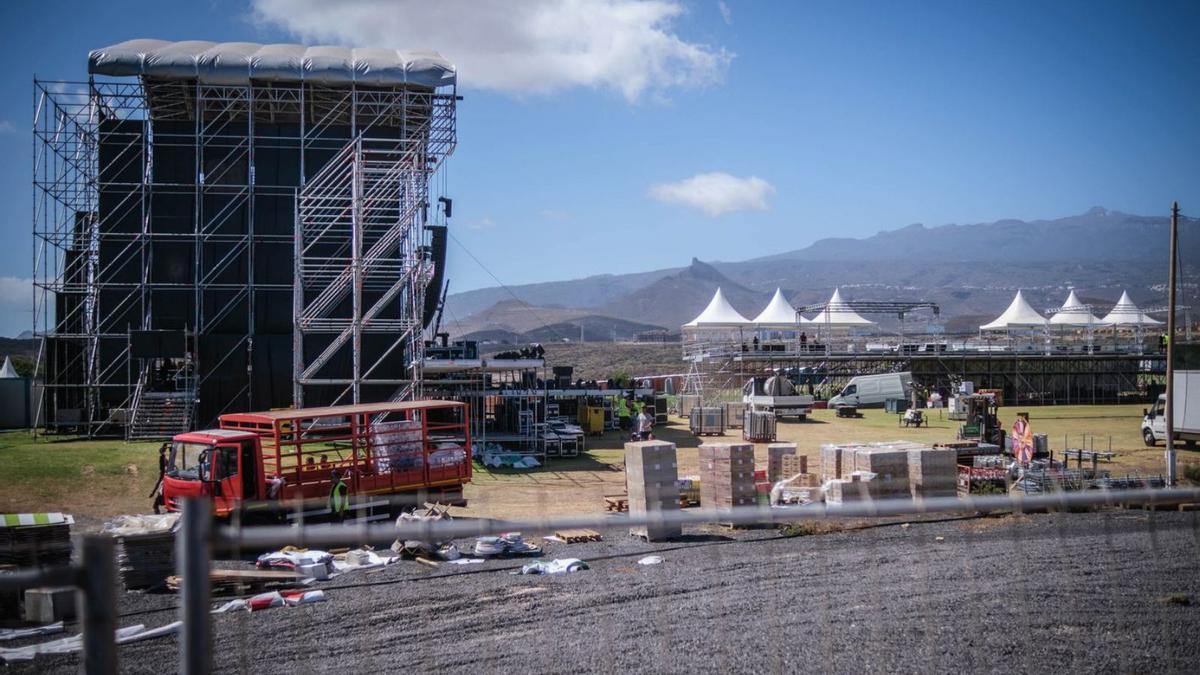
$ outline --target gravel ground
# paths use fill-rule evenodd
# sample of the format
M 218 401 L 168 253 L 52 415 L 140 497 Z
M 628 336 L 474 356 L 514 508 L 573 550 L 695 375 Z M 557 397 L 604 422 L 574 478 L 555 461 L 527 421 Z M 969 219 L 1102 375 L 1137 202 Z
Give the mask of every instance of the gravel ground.
M 220 672 L 365 672 L 369 670 L 555 672 L 570 671 L 736 672 L 822 670 L 840 672 L 1050 671 L 1195 672 L 1200 662 L 1200 520 L 1195 513 L 1116 511 L 913 523 L 784 538 L 774 531 L 691 531 L 682 543 L 647 544 L 613 530 L 608 541 L 577 545 L 549 544 L 546 557 L 578 557 L 590 561 L 592 570 L 554 577 L 514 576 L 519 561 L 491 561 L 482 566 L 428 568 L 411 561 L 322 583 L 329 601 L 303 607 L 216 616 L 215 664 Z M 168 638 L 121 647 L 122 672 L 174 672 L 178 642 Z M 174 596 L 132 593 L 122 596 L 123 624 L 161 625 L 173 619 Z M 6 668 L 11 672 L 68 672 L 77 669 L 77 657 L 53 657 Z M 643 567 L 635 562 L 650 552 L 664 556 L 664 564 Z

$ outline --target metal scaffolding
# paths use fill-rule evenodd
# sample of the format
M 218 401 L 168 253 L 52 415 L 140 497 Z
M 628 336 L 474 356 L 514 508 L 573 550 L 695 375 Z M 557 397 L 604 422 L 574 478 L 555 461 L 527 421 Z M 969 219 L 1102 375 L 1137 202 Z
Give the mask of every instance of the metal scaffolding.
M 211 85 L 188 79 L 137 78 L 69 83 L 34 81 L 34 333 L 42 339 L 37 368 L 45 375 L 35 426 L 89 434 L 167 435 L 230 410 L 404 398 L 419 393 L 424 289 L 431 275 L 427 229 L 430 184 L 456 143 L 454 87 L 323 85 L 296 82 Z M 139 337 L 160 333 L 179 336 L 168 356 L 138 348 Z

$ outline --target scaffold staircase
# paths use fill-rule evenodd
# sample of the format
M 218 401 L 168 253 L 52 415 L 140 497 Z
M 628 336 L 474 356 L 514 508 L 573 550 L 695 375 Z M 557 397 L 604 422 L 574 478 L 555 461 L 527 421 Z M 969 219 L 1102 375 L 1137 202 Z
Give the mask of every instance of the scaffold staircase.
M 143 370 L 133 397 L 129 419 L 126 429 L 126 440 L 147 440 L 168 439 L 177 434 L 186 432 L 191 430 L 197 399 L 193 381 L 189 379 L 180 380 L 178 388 L 172 391 L 151 391 L 149 385 L 149 368 Z
M 422 221 L 427 191 L 426 155 L 420 142 L 370 141 L 360 137 L 347 144 L 299 193 L 297 209 L 297 257 L 295 327 L 298 339 L 294 369 L 297 405 L 302 405 L 305 387 L 325 385 L 342 386 L 337 403 L 360 402 L 360 387 L 384 381 L 396 387 L 395 401 L 418 396 L 423 349 L 421 314 L 429 268 L 422 254 Z M 390 347 L 371 361 L 362 355 L 361 338 L 366 333 L 385 334 L 391 338 Z M 378 367 L 398 351 L 406 367 L 400 383 L 394 373 L 383 373 Z M 305 360 L 303 341 L 318 337 L 326 345 L 314 358 Z M 333 361 L 351 364 L 347 373 L 330 366 Z

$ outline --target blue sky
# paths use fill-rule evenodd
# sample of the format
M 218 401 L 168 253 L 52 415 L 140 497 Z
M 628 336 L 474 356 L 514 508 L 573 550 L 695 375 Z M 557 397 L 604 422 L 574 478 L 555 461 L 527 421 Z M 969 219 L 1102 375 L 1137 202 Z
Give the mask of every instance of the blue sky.
M 799 248 L 825 236 L 864 236 L 916 222 L 932 225 L 1066 216 L 1096 205 L 1138 214 L 1166 214 L 1172 199 L 1194 216 L 1200 209 L 1200 2 L 792 2 L 607 0 L 582 5 L 543 0 L 422 3 L 355 0 L 343 4 L 280 0 L 139 3 L 109 0 L 102 2 L 8 2 L 0 6 L 2 70 L 0 84 L 0 187 L 0 335 L 13 335 L 29 327 L 32 78 L 84 80 L 88 49 L 134 38 L 325 42 L 438 49 L 460 67 L 459 147 L 449 163 L 448 190 L 455 199 L 454 235 L 508 285 L 680 265 L 691 259 L 734 260 Z M 451 292 L 493 284 L 491 277 L 457 247 L 450 248 Z

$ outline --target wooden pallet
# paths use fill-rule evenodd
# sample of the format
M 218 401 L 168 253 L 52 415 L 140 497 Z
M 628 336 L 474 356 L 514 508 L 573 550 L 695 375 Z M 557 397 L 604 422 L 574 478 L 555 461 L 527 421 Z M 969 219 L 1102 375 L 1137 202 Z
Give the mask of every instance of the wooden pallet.
M 602 537 L 600 533 L 594 530 L 583 528 L 585 529 L 568 529 L 555 531 L 554 536 L 569 544 L 593 541 L 601 541 Z
M 604 499 L 607 511 L 616 512 L 624 512 L 628 511 L 628 495 L 605 495 Z
M 262 589 L 268 586 L 278 586 L 287 587 L 299 585 L 305 577 L 301 573 L 288 570 L 239 570 L 215 569 L 210 571 L 210 583 L 213 594 L 235 593 Z M 173 575 L 166 578 L 167 587 L 172 590 L 179 590 L 182 580 L 180 576 Z

